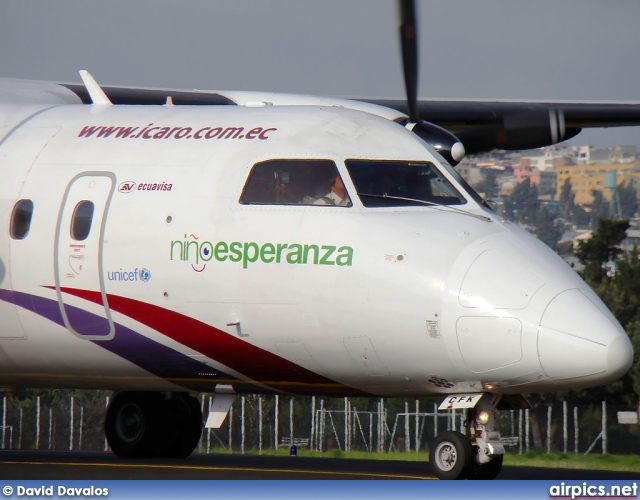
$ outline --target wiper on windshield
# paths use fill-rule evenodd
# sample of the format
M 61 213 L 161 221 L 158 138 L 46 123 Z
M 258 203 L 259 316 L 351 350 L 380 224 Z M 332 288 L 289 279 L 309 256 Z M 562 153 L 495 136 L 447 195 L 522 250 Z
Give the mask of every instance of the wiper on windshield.
M 386 193 L 381 194 L 361 193 L 357 192 L 358 196 L 370 197 L 375 198 L 414 202 L 420 204 L 440 208 L 447 208 L 461 213 L 470 216 L 492 223 L 492 219 L 488 217 L 472 213 L 454 206 L 425 200 L 389 195 Z

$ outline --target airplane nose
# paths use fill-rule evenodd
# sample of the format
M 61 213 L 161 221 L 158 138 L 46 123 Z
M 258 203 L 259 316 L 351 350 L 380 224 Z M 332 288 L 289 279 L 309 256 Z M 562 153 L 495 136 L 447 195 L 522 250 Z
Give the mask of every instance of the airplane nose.
M 547 375 L 561 384 L 565 383 L 569 389 L 575 386 L 601 385 L 616 380 L 626 373 L 631 366 L 633 358 L 633 349 L 627 335 L 616 320 L 597 305 L 599 299 L 594 295 L 593 300 L 587 296 L 583 290 L 571 289 L 561 293 L 551 300 L 544 313 L 539 325 L 538 350 L 540 364 Z

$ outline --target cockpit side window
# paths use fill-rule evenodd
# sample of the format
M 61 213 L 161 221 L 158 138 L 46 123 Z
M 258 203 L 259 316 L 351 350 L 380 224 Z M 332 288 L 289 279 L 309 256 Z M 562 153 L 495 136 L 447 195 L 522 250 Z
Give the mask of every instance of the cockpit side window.
M 258 163 L 254 165 L 245 184 L 240 200 L 240 204 L 273 205 L 303 205 L 336 206 L 348 207 L 352 205 L 336 166 L 332 160 L 284 160 L 270 160 Z
M 387 161 L 377 160 L 346 160 L 346 166 L 352 181 L 362 202 L 365 207 L 382 207 L 415 206 L 434 204 L 445 205 L 461 205 L 466 203 L 465 199 L 437 168 L 432 162 Z

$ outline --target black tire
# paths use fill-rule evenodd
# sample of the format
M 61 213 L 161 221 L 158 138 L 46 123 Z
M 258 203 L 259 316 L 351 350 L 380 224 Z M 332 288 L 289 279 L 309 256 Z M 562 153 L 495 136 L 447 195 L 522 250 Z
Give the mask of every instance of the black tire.
M 477 480 L 491 480 L 496 478 L 500 473 L 503 463 L 503 455 L 494 457 L 490 462 L 481 465 L 479 464 L 473 464 L 469 472 L 468 479 Z
M 176 458 L 186 458 L 194 451 L 201 437 L 203 424 L 201 408 L 198 399 L 186 394 L 178 393 L 170 400 L 171 412 L 175 413 L 176 437 L 173 444 L 164 455 L 165 456 Z
M 429 457 L 430 462 L 436 476 L 441 479 L 454 480 L 465 479 L 469 472 L 473 455 L 472 445 L 469 439 L 458 431 L 447 431 L 437 436 L 432 442 L 430 446 Z
M 130 457 L 154 455 L 158 441 L 161 437 L 161 430 L 155 414 L 161 406 L 163 401 L 160 394 L 151 392 L 142 392 L 127 391 L 116 393 L 112 399 L 107 410 L 105 425 L 105 435 L 112 450 L 118 457 Z

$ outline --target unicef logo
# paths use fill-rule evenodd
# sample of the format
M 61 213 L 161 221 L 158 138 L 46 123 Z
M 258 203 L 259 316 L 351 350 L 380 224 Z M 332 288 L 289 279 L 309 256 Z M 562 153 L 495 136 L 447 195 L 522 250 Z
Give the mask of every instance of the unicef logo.
M 151 273 L 148 269 L 144 268 L 140 270 L 140 277 L 141 281 L 146 282 L 148 282 L 149 281 L 151 277 Z

